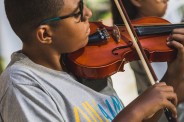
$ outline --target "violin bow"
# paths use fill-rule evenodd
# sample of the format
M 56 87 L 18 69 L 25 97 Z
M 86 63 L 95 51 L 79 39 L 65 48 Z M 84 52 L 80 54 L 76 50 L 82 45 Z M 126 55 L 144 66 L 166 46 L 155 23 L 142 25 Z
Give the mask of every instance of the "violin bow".
M 145 53 L 138 39 L 138 37 L 134 29 L 133 28 L 133 27 L 126 11 L 122 2 L 122 0 L 114 0 L 115 3 L 118 9 L 122 19 L 123 20 L 127 30 L 132 40 L 132 42 L 137 52 L 142 63 L 147 75 L 148 75 L 148 77 L 152 85 L 154 85 L 154 84 L 159 82 L 157 77 Z M 164 108 L 164 111 L 167 118 L 168 122 L 177 122 L 177 118 L 176 120 L 173 116 L 172 118 L 172 113 L 168 108 Z

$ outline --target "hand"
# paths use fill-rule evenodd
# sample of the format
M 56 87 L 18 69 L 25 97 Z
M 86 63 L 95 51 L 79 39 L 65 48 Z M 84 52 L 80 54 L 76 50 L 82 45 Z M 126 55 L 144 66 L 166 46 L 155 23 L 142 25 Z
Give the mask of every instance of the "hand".
M 165 85 L 167 84 L 163 82 L 162 83 L 158 83 L 154 85 L 148 89 L 136 99 L 133 103 L 137 104 L 137 105 L 139 112 L 142 112 L 143 118 L 144 119 L 148 119 L 158 111 L 161 109 L 166 107 L 167 108 L 172 111 L 173 117 L 176 117 L 177 115 L 177 111 L 175 106 L 177 105 L 177 98 L 176 93 L 174 93 L 173 87 Z M 171 100 L 172 102 L 172 103 L 170 102 Z
M 168 45 L 171 46 L 175 47 L 178 51 L 177 56 L 175 60 L 171 62 L 168 62 L 168 69 L 165 75 L 163 80 L 167 82 L 167 84 L 172 85 L 174 87 L 176 94 L 177 92 L 179 102 L 182 101 L 184 101 L 184 70 L 184 39 L 184 28 L 179 28 L 181 29 L 177 29 L 173 30 L 172 34 L 168 39 Z
M 162 82 L 160 83 L 158 83 L 150 87 L 127 106 L 117 115 L 113 121 L 114 122 L 141 122 L 150 118 L 157 112 L 165 107 L 172 111 L 173 117 L 176 117 L 177 115 L 177 111 L 175 105 L 177 105 L 177 98 L 176 94 L 175 94 L 172 86 L 167 86 L 166 83 Z M 171 100 L 172 102 L 172 103 L 170 102 Z

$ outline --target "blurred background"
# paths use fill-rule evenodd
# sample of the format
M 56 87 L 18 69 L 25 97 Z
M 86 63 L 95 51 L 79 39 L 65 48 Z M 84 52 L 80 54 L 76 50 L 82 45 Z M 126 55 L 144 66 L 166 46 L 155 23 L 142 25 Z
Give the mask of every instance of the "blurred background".
M 0 72 L 6 67 L 10 60 L 10 59 L 12 52 L 16 51 L 21 49 L 22 45 L 20 40 L 15 34 L 12 30 L 7 20 L 6 15 L 4 9 L 4 0 L 0 0 Z M 137 93 L 134 75 L 128 63 L 125 66 L 125 72 L 120 72 L 112 76 L 114 87 L 122 101 L 126 105 L 130 102 L 136 97 L 137 97 Z M 93 12 L 93 16 L 90 21 L 102 21 L 105 25 L 110 26 L 112 26 L 112 18 L 110 0 L 84 0 L 86 4 L 92 11 Z M 183 5 L 184 1 L 182 0 L 170 0 L 169 3 L 168 9 L 165 16 L 163 17 L 174 23 L 176 23 L 180 21 L 183 17 L 183 13 L 184 9 Z M 180 8 L 180 10 L 177 9 Z

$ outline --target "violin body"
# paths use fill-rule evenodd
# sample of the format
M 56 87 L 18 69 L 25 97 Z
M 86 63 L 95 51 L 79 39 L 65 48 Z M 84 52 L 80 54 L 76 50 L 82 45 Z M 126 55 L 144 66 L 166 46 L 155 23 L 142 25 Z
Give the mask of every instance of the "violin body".
M 70 71 L 77 76 L 78 76 L 89 79 L 99 79 L 107 77 L 119 71 L 124 71 L 124 65 L 128 62 L 139 60 L 139 59 L 138 55 L 134 47 L 131 42 L 131 39 L 125 27 L 123 26 L 117 27 L 119 28 L 120 36 L 118 42 L 114 34 L 113 29 L 114 28 L 103 25 L 101 22 L 92 22 L 90 23 L 91 35 L 93 34 L 98 30 L 103 29 L 105 28 L 108 34 L 108 38 L 102 39 L 102 41 L 97 42 L 93 43 L 89 43 L 88 45 L 83 48 L 78 50 L 78 51 L 68 54 L 67 57 L 66 65 L 69 70 Z M 158 34 L 142 35 L 138 37 L 141 44 L 150 62 L 164 62 L 173 60 L 176 56 L 177 51 L 174 49 L 167 46 L 166 41 L 169 35 L 164 33 L 165 34 Z M 136 20 L 132 22 L 134 26 L 147 26 L 152 25 L 152 26 L 156 25 L 169 24 L 169 22 L 163 19 L 155 17 L 151 17 L 147 18 L 143 18 L 143 19 Z

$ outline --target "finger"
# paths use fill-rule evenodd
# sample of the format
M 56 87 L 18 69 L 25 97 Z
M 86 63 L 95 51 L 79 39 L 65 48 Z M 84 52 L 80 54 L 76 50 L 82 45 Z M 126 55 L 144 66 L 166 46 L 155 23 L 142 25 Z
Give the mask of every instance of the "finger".
M 163 108 L 168 108 L 172 113 L 173 117 L 175 117 L 176 119 L 177 115 L 177 111 L 176 107 L 169 101 L 167 100 L 165 101 L 163 106 L 165 107 Z
M 161 86 L 161 90 L 165 92 L 174 92 L 174 88 L 171 86 L 170 86 L 164 85 L 166 86 Z
M 166 83 L 164 82 L 158 82 L 160 83 L 155 83 L 154 86 L 166 86 Z
M 173 104 L 176 106 L 177 106 L 178 101 L 177 94 L 173 92 L 168 92 L 165 94 L 167 99 Z
M 184 36 L 184 28 L 176 28 L 178 29 L 174 29 L 172 32 L 172 34 L 183 34 Z
M 180 59 L 182 61 L 184 57 L 183 58 L 184 54 L 183 56 L 184 52 L 184 46 L 180 43 L 176 41 L 172 41 L 171 43 L 176 49 L 177 47 L 178 52 L 177 56 L 179 60 Z
M 176 48 L 178 50 L 177 57 L 178 59 L 182 61 L 184 58 L 184 54 L 183 56 L 184 52 L 184 48 L 183 44 L 180 43 L 176 41 L 169 41 L 171 42 L 167 42 L 168 46 L 172 46 Z
M 173 46 L 179 50 L 180 51 L 184 50 L 183 48 L 184 48 L 183 44 L 182 44 L 179 42 L 173 40 L 173 41 L 168 42 L 166 43 L 170 46 Z
M 166 86 L 168 85 L 164 82 L 160 82 L 155 84 L 151 87 L 154 89 L 160 92 L 174 92 L 174 90 L 172 86 Z
M 159 91 L 164 92 L 174 92 L 174 90 L 173 86 L 169 86 L 165 84 L 167 83 L 163 82 L 161 83 L 155 84 L 155 86 L 153 86 L 159 90 Z
M 184 44 L 184 35 L 180 34 L 173 34 L 170 38 L 173 40 L 177 41 L 183 44 Z

